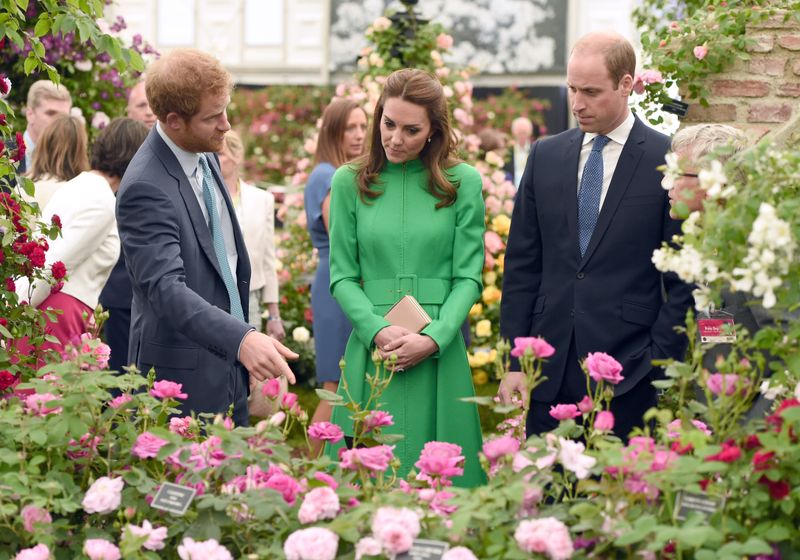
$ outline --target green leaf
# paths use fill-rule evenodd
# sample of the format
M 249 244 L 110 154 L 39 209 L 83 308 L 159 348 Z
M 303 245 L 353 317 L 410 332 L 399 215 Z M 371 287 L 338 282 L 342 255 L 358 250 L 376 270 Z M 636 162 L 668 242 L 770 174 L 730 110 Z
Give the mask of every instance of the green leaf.
M 341 396 L 334 392 L 323 389 L 316 389 L 316 393 L 320 399 L 330 402 L 341 402 L 345 399 Z
M 51 27 L 51 22 L 49 17 L 46 17 L 46 14 L 42 14 L 39 18 L 34 29 L 34 33 L 37 37 L 41 37 L 48 33 Z
M 33 71 L 38 65 L 38 62 L 34 56 L 33 52 L 30 52 L 24 62 L 23 67 L 25 75 L 30 75 Z

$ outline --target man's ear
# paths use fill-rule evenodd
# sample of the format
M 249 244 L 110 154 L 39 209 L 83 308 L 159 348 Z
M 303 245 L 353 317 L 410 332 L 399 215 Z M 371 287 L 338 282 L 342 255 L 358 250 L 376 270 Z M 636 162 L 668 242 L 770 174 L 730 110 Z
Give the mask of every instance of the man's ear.
M 627 97 L 631 95 L 633 88 L 633 78 L 630 74 L 626 74 L 619 80 L 618 88 L 623 96 Z
M 185 124 L 185 120 L 181 116 L 174 112 L 172 112 L 167 114 L 166 120 L 164 124 L 171 130 L 179 130 L 183 128 Z

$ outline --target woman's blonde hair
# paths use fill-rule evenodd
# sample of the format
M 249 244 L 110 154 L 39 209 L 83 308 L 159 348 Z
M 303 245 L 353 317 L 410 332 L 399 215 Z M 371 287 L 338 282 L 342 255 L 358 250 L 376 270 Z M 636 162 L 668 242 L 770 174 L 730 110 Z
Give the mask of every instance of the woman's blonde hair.
M 88 145 L 88 139 L 83 121 L 74 116 L 64 115 L 57 118 L 44 129 L 37 143 L 33 154 L 30 177 L 33 181 L 37 181 L 47 176 L 63 181 L 70 180 L 82 172 L 89 170 Z

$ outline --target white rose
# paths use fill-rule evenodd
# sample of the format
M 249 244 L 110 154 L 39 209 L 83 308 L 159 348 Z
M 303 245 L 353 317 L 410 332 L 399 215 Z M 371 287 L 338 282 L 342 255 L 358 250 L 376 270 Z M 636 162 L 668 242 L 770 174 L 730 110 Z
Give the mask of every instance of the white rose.
M 300 326 L 293 329 L 292 334 L 293 339 L 297 342 L 301 343 L 306 342 L 310 339 L 310 333 L 308 329 L 302 326 Z
M 93 64 L 91 60 L 84 59 L 84 60 L 75 61 L 74 65 L 77 70 L 84 72 L 89 72 L 93 68 Z

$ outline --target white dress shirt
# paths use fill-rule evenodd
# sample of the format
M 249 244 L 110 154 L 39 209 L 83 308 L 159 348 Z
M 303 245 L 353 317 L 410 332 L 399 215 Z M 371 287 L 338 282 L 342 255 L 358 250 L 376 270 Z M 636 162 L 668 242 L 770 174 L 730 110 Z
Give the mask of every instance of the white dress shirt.
M 601 209 L 607 194 L 609 186 L 621 154 L 623 148 L 629 136 L 635 121 L 633 114 L 629 111 L 626 119 L 615 129 L 606 135 L 610 140 L 602 150 L 603 166 L 603 177 L 602 190 L 600 200 L 600 209 Z M 584 167 L 591 151 L 594 139 L 599 134 L 593 133 L 585 133 L 583 138 L 578 169 L 577 187 L 579 192 Z
M 191 185 L 207 224 L 209 224 L 209 217 L 203 196 L 202 175 L 198 162 L 201 154 L 189 152 L 181 148 L 168 137 L 161 127 L 160 122 L 156 122 L 156 130 L 176 157 Z M 238 252 L 236 248 L 231 216 L 220 189 L 226 187 L 217 184 L 215 189 L 216 205 L 220 215 L 220 222 L 224 239 L 227 259 L 234 282 L 238 280 L 236 276 L 238 260 Z

